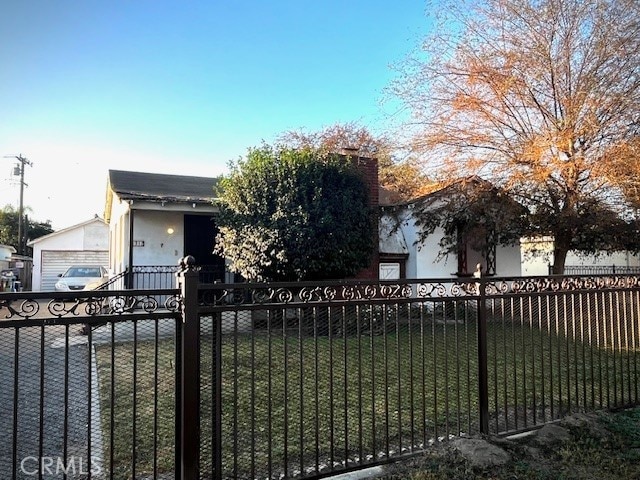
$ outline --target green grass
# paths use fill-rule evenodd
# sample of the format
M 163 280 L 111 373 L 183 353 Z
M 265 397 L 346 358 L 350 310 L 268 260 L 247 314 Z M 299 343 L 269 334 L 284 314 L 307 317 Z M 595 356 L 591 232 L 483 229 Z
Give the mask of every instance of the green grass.
M 114 467 L 113 472 L 114 478 L 132 478 L 135 465 L 135 475 L 150 474 L 155 469 L 159 472 L 168 472 L 174 469 L 175 449 L 174 425 L 175 421 L 175 349 L 172 341 L 161 340 L 156 351 L 155 343 L 141 341 L 134 350 L 133 342 L 115 344 L 115 349 L 105 345 L 96 347 L 101 405 L 101 418 L 103 430 L 105 467 L 110 466 L 112 455 Z M 154 410 L 157 414 L 154 420 Z
M 339 332 L 313 339 L 302 328 L 262 330 L 253 335 L 225 335 L 222 352 L 223 452 L 223 476 L 253 478 L 286 471 L 290 475 L 299 468 L 362 458 L 365 462 L 404 450 L 411 450 L 438 437 L 478 431 L 478 378 L 476 328 L 473 314 L 465 320 L 464 312 L 453 314 L 458 321 L 441 322 L 437 317 L 394 323 L 387 335 L 344 335 Z M 576 335 L 574 327 L 534 321 L 490 322 L 488 335 L 490 426 L 493 430 L 521 428 L 571 411 L 598 408 L 635 399 L 636 353 L 631 349 L 611 348 L 602 341 L 599 348 L 587 346 L 584 335 Z M 113 347 L 115 388 L 113 409 L 111 403 L 112 346 L 97 347 L 106 459 L 113 453 L 116 478 L 131 478 L 133 461 L 132 438 L 135 425 L 135 475 L 153 472 L 154 438 L 157 444 L 158 472 L 166 472 L 174 469 L 174 346 L 171 340 L 161 340 L 158 344 L 139 342 L 135 351 L 137 363 L 134 379 L 134 345 L 126 342 Z M 211 337 L 203 336 L 201 362 L 201 470 L 206 473 L 211 467 Z M 109 433 L 112 413 L 115 419 L 112 451 Z M 154 427 L 153 409 L 157 400 L 159 417 Z M 136 386 L 135 418 L 133 392 L 134 381 Z

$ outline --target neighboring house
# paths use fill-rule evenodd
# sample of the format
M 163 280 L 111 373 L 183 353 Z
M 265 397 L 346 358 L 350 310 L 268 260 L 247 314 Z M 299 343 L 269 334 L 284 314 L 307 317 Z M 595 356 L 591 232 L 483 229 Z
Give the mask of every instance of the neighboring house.
M 616 268 L 619 273 L 640 272 L 640 255 L 626 251 L 609 253 L 605 252 L 597 255 L 586 255 L 570 250 L 565 261 L 565 269 L 567 274 L 578 273 L 582 274 L 595 273 L 612 273 Z M 545 276 L 550 274 L 550 269 L 554 262 L 553 253 L 553 240 L 551 237 L 527 238 L 521 240 L 522 256 L 522 275 L 541 275 Z
M 96 216 L 92 219 L 32 240 L 27 244 L 33 248 L 32 290 L 37 291 L 53 291 L 59 274 L 64 272 L 70 265 L 102 265 L 108 268 L 109 260 L 108 242 L 109 244 L 108 226 L 103 219 Z
M 16 252 L 16 250 L 13 246 L 0 244 L 0 270 L 4 270 L 9 269 L 10 262 L 12 257 Z
M 177 267 L 180 259 L 186 255 L 192 255 L 198 265 L 208 270 L 212 281 L 232 281 L 231 273 L 226 272 L 224 259 L 212 253 L 217 231 L 215 215 L 219 210 L 214 204 L 214 188 L 217 183 L 217 178 L 150 173 L 116 170 L 109 170 L 104 218 L 109 228 L 109 267 L 115 275 L 146 267 Z M 133 273 L 129 279 L 125 274 L 125 286 L 143 288 L 151 285 L 133 283 Z
M 440 242 L 444 234 L 443 228 L 436 228 L 433 233 L 421 239 L 421 227 L 417 221 L 416 211 L 424 212 L 441 202 L 448 195 L 458 195 L 456 188 L 445 187 L 408 202 L 382 205 L 379 227 L 380 235 L 379 240 L 380 278 L 389 280 L 403 278 L 411 279 L 428 278 L 469 277 L 473 275 L 477 264 L 481 263 L 483 275 L 510 276 L 521 276 L 521 258 L 519 245 L 507 246 L 496 245 L 494 232 L 476 232 L 486 240 L 484 252 L 476 249 L 467 241 L 459 240 L 456 252 L 442 257 Z M 485 182 L 479 179 L 472 179 L 472 182 Z M 381 199 L 393 197 L 380 195 Z
M 12 263 L 12 256 L 16 253 L 16 249 L 12 246 L 0 244 L 0 292 L 14 291 L 14 284 L 16 277 L 16 273 L 10 267 Z

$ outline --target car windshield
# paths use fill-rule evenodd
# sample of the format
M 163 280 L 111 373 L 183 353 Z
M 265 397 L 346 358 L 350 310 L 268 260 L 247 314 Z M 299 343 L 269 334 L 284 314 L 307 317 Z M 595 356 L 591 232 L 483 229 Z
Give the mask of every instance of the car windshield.
M 67 277 L 101 277 L 102 275 L 100 268 L 94 267 L 72 267 L 62 276 Z

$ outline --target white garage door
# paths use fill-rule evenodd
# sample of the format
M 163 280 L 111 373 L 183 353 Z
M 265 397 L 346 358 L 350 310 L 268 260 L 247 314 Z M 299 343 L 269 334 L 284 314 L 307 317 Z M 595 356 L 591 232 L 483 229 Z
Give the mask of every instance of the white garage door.
M 58 278 L 58 275 L 64 272 L 70 265 L 102 265 L 108 268 L 109 262 L 108 251 L 49 251 L 43 250 L 41 262 L 42 268 L 41 282 L 40 291 L 51 291 L 55 290 L 54 286 Z

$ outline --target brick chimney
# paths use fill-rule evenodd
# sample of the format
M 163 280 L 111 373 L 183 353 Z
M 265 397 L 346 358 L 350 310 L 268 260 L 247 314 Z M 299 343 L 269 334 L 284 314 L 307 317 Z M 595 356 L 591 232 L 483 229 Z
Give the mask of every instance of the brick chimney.
M 378 162 L 377 158 L 366 157 L 358 155 L 358 149 L 354 148 L 343 148 L 341 154 L 350 159 L 353 163 L 364 175 L 365 182 L 369 189 L 369 199 L 373 217 L 373 225 L 371 234 L 374 241 L 374 251 L 372 254 L 370 265 L 356 274 L 353 278 L 357 279 L 376 280 L 379 278 L 379 273 L 378 230 L 379 214 L 378 216 L 379 204 L 379 191 L 378 168 Z

